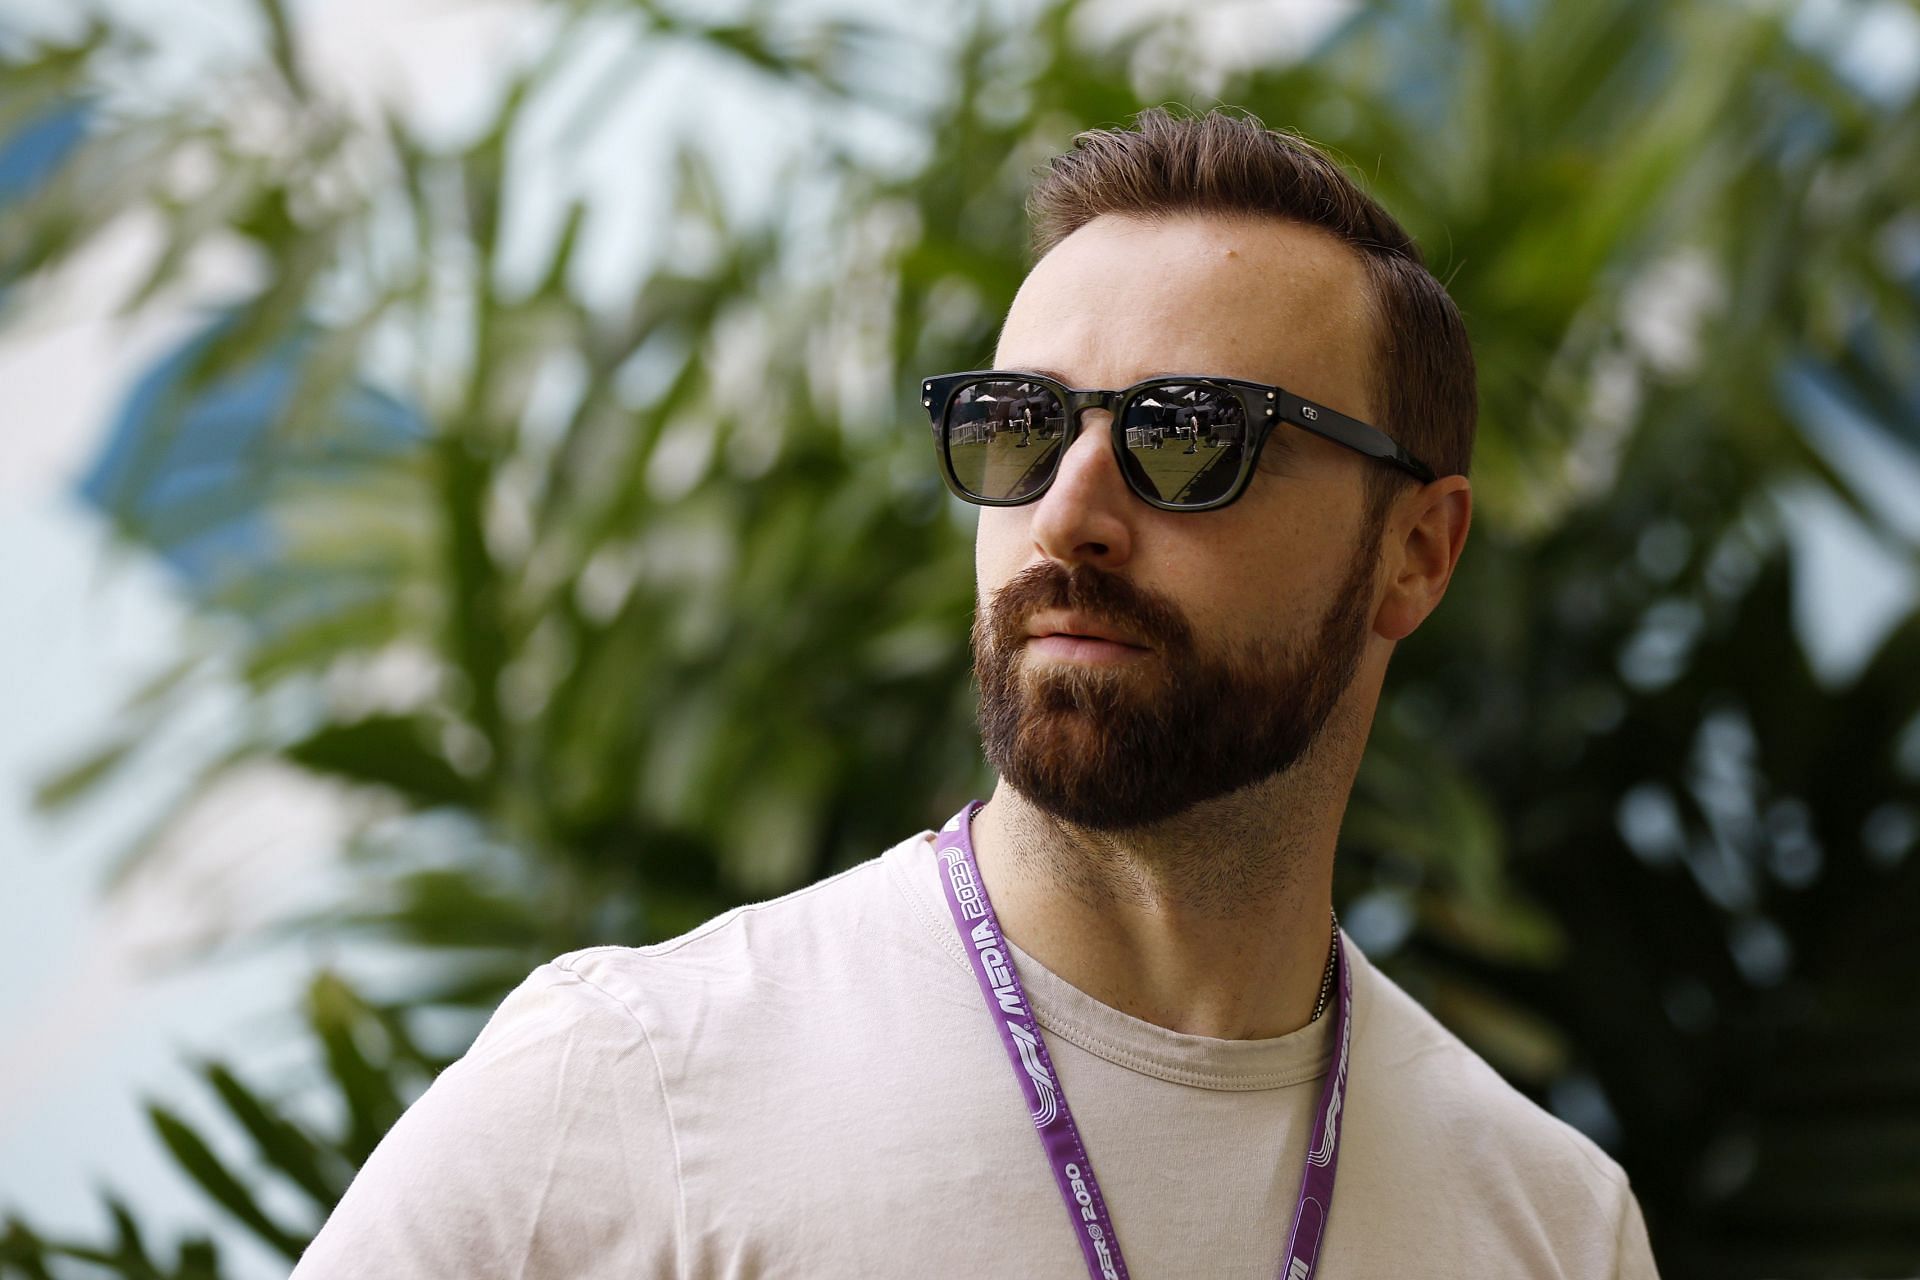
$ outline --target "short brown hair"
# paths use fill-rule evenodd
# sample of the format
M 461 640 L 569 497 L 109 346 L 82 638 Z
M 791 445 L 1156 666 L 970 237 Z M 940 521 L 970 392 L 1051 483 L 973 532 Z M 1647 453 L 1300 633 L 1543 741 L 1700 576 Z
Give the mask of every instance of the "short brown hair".
M 1098 129 L 1079 133 L 1071 150 L 1055 158 L 1034 188 L 1028 201 L 1036 259 L 1100 214 L 1157 217 L 1185 213 L 1270 216 L 1322 229 L 1357 251 L 1370 281 L 1378 342 L 1374 354 L 1375 424 L 1442 475 L 1468 472 L 1477 415 L 1476 367 L 1462 317 L 1442 284 L 1428 271 L 1411 236 L 1323 151 L 1297 134 L 1269 129 L 1252 115 L 1215 110 L 1188 118 L 1157 107 L 1139 114 L 1133 127 Z M 1377 501 L 1390 494 L 1394 472 L 1382 467 L 1373 492 Z

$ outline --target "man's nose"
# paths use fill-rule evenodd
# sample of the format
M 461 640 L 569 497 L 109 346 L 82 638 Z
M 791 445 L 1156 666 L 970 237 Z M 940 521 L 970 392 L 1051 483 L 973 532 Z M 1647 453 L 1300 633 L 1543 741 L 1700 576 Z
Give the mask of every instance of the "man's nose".
M 1124 563 L 1131 554 L 1132 521 L 1143 506 L 1128 489 L 1111 447 L 1112 414 L 1105 409 L 1083 409 L 1048 491 L 1036 502 L 1030 525 L 1036 550 L 1066 568 L 1083 562 L 1111 570 Z

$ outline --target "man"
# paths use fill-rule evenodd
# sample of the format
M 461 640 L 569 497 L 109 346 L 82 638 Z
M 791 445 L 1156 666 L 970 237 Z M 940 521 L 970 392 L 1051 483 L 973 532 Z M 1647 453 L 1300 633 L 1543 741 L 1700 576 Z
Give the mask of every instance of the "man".
M 1084 134 L 1034 192 L 1038 261 L 1009 310 L 992 370 L 927 378 L 922 395 L 942 471 L 980 510 L 974 643 L 985 753 L 1001 777 L 989 802 L 809 890 L 730 912 L 672 943 L 577 951 L 537 970 L 386 1138 L 303 1260 L 297 1276 L 1649 1277 L 1655 1274 L 1640 1214 L 1622 1171 L 1591 1142 L 1525 1100 L 1345 942 L 1329 915 L 1335 842 L 1391 652 L 1439 604 L 1468 533 L 1475 380 L 1460 317 L 1399 227 L 1314 148 L 1244 118 L 1146 113 L 1134 128 Z M 949 452 L 1006 447 L 948 427 L 954 407 L 1029 396 L 1069 426 L 1044 468 Z M 1238 464 L 1205 469 L 1156 460 L 1137 427 L 1167 402 L 1208 404 L 1246 424 Z

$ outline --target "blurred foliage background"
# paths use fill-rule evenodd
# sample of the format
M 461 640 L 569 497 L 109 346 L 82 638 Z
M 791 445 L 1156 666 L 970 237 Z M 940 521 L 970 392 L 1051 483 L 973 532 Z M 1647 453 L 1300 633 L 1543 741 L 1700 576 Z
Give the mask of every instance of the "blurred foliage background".
M 418 957 L 405 982 L 376 996 L 325 970 L 298 999 L 327 1073 L 318 1086 L 200 1068 L 231 1132 L 208 1136 L 156 1101 L 153 1125 L 218 1214 L 292 1261 L 385 1128 L 533 965 L 580 945 L 648 942 L 868 857 L 985 791 L 967 674 L 971 515 L 941 489 L 913 403 L 920 374 L 981 365 L 1026 263 L 1021 199 L 1035 166 L 1076 132 L 1163 102 L 1239 105 L 1333 147 L 1418 237 L 1469 317 L 1484 379 L 1476 531 L 1447 605 L 1398 656 L 1346 828 L 1336 893 L 1352 932 L 1387 969 L 1519 1086 L 1599 1138 L 1629 1168 L 1668 1276 L 1892 1276 L 1920 1272 L 1920 858 L 1920 618 L 1903 598 L 1857 661 L 1816 663 L 1806 642 L 1816 573 L 1799 528 L 1816 511 L 1911 564 L 1920 502 L 1897 478 L 1920 459 L 1920 119 L 1911 84 L 1850 66 L 1840 36 L 1888 6 L 1595 0 L 1397 0 L 1352 8 L 1300 48 L 1261 38 L 1260 6 L 1161 9 L 1056 0 L 952 3 L 935 19 L 770 3 L 716 11 L 631 0 L 529 5 L 531 55 L 468 139 L 424 139 L 399 114 L 333 98 L 307 71 L 297 18 L 262 0 L 256 53 L 227 83 L 164 96 L 137 91 L 157 50 L 105 17 L 76 40 L 0 35 L 0 316 L 122 218 L 157 215 L 166 231 L 135 312 L 209 250 L 243 255 L 255 282 L 131 388 L 84 490 L 130 545 L 167 562 L 204 623 L 89 754 L 42 780 L 48 809 L 94 805 L 206 678 L 245 689 L 217 752 L 181 761 L 177 800 L 126 853 L 122 871 L 261 768 L 324 779 L 351 824 L 338 899 L 279 914 L 270 933 L 378 939 Z M 673 139 L 674 163 L 640 175 L 665 210 L 659 246 L 629 283 L 581 249 L 610 211 L 584 196 L 533 219 L 529 177 L 583 144 L 670 48 L 696 48 L 765 80 L 771 105 L 743 133 L 722 121 Z M 228 1275 L 211 1238 L 159 1241 L 113 1196 L 98 1240 L 61 1239 L 9 1216 L 0 1275 Z M 774 198 L 745 209 L 724 192 L 739 150 L 762 156 Z

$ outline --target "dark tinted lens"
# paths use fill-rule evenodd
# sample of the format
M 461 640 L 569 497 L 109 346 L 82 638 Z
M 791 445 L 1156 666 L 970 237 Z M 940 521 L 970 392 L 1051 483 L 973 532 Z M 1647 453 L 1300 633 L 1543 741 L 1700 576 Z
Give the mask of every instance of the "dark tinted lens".
M 952 467 L 963 489 L 972 495 L 994 500 L 1017 499 L 1036 492 L 1053 473 L 1066 438 L 1066 411 L 1061 399 L 1044 384 L 1012 379 L 993 379 L 968 384 L 955 393 L 947 409 L 944 440 Z
M 1128 466 L 1133 482 L 1143 493 L 1173 505 L 1200 506 L 1220 499 L 1231 490 L 1240 473 L 1248 442 L 1248 426 L 1241 400 L 1234 392 L 1204 383 L 1159 383 L 1136 395 L 1125 411 L 1123 423 Z

